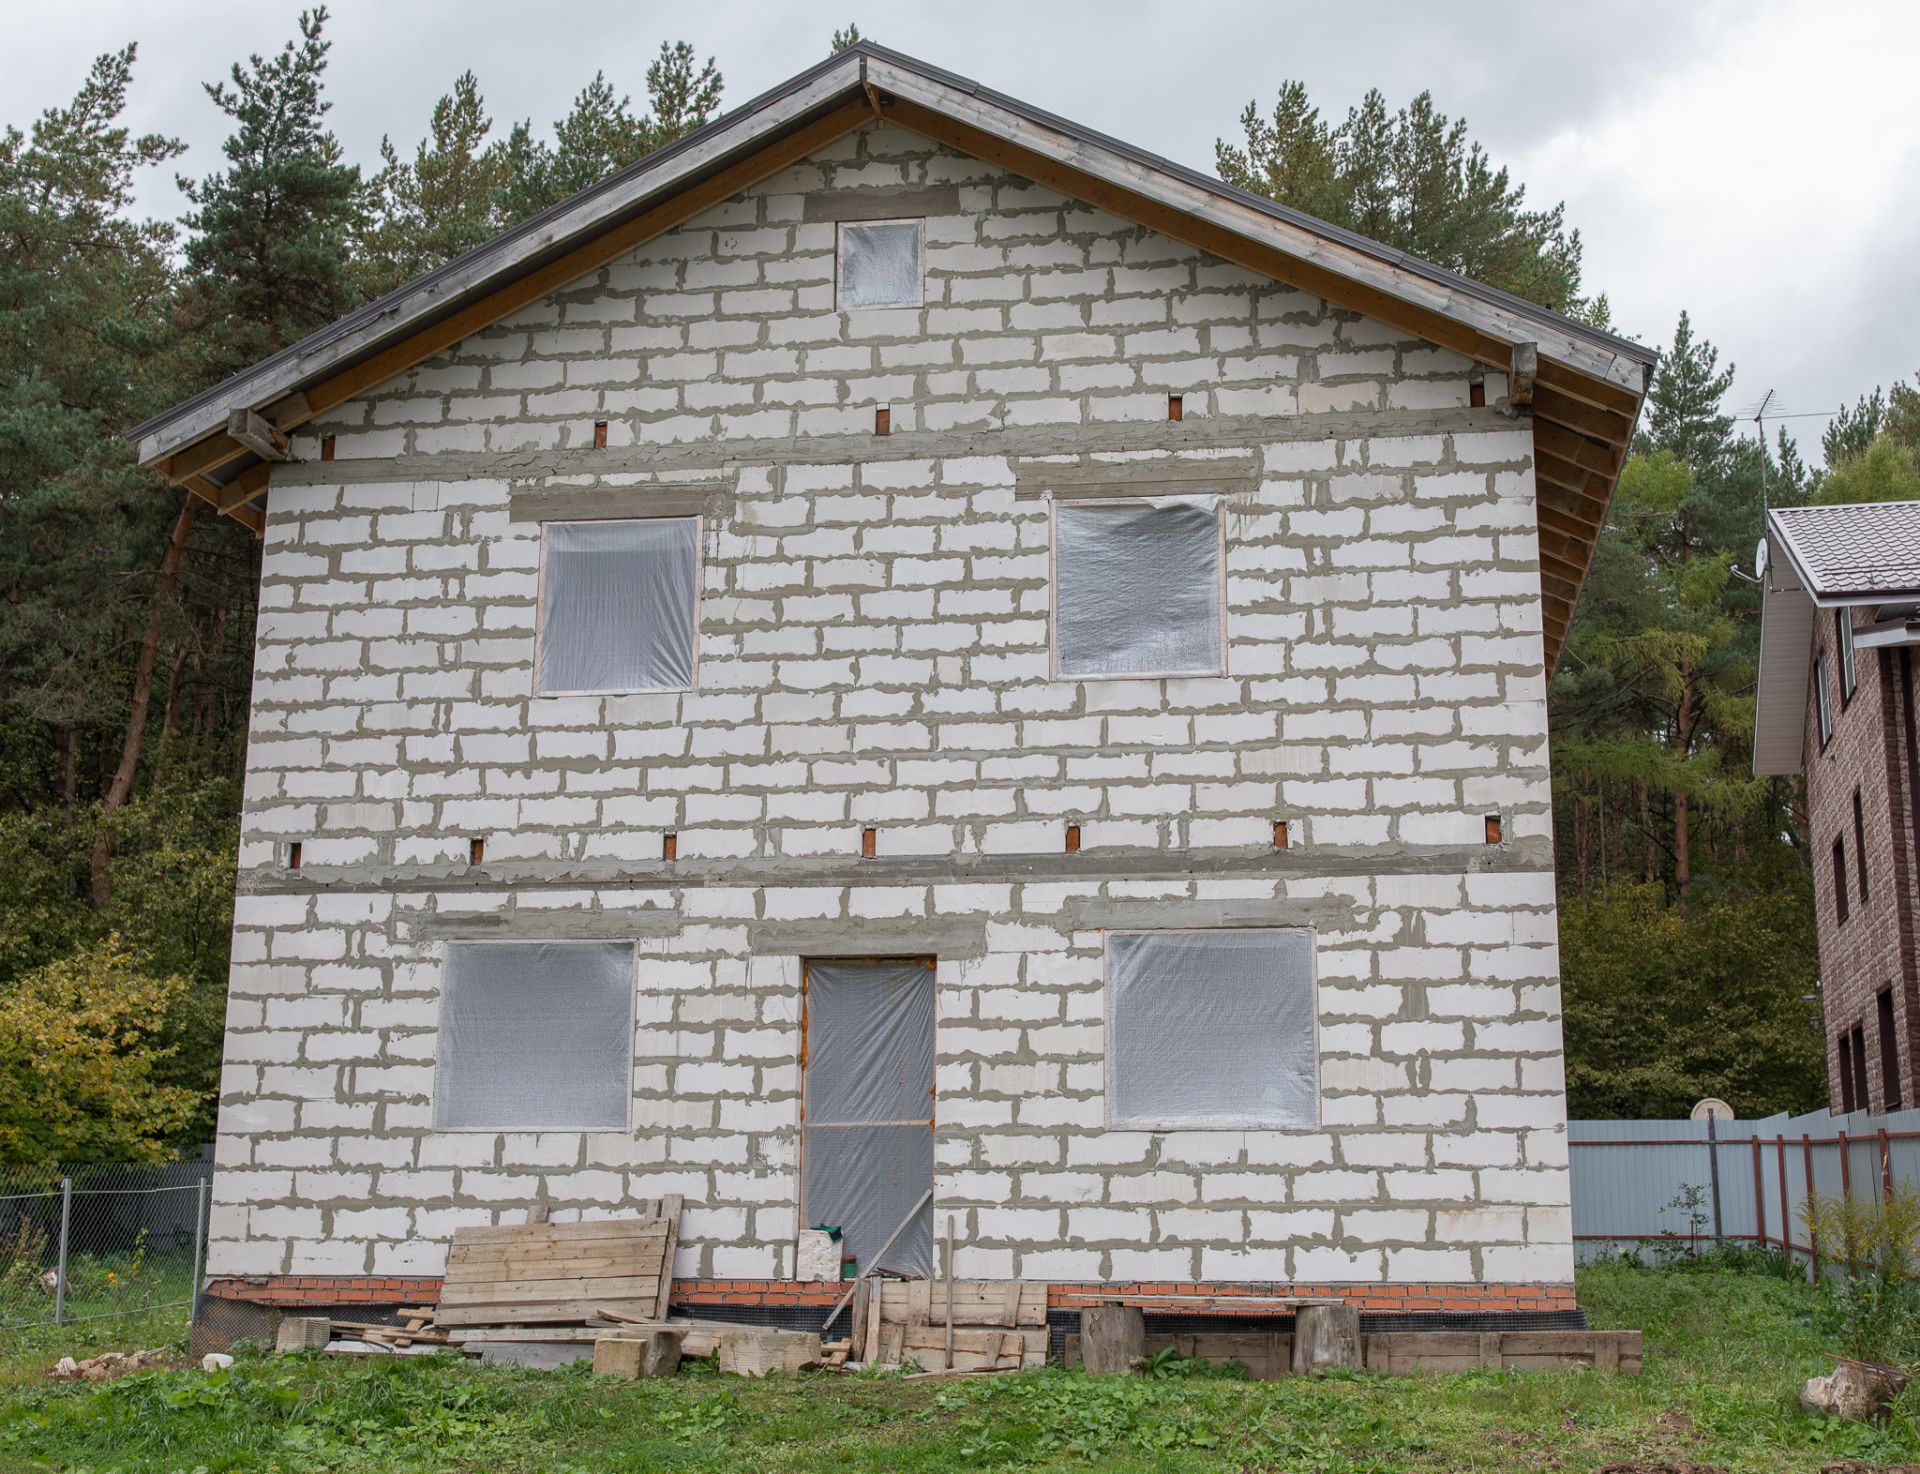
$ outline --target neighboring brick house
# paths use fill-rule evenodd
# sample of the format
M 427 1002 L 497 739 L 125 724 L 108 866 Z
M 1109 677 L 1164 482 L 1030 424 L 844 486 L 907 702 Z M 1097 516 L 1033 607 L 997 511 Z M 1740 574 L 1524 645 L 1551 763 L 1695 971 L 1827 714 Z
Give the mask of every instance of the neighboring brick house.
M 1831 1110 L 1883 1112 L 1916 1104 L 1915 1010 L 1920 1007 L 1920 966 L 1916 966 L 1916 879 L 1920 872 L 1920 750 L 1916 746 L 1915 646 L 1920 644 L 1920 502 L 1775 508 L 1768 516 L 1763 637 L 1756 716 L 1755 772 L 1765 774 L 1804 773 L 1827 1043 Z
M 893 53 L 864 44 L 136 432 L 142 461 L 264 531 L 264 565 L 210 1253 L 219 1294 L 265 1301 L 396 1299 L 430 1293 L 455 1225 L 610 1212 L 669 1190 L 685 1193 L 681 1298 L 822 1296 L 792 1285 L 797 1227 L 842 1222 L 857 1256 L 931 1192 L 893 1258 L 920 1270 L 952 1218 L 961 1274 L 1075 1282 L 1313 1285 L 1387 1308 L 1567 1312 L 1574 1307 L 1545 692 L 1646 384 L 1652 353 L 1171 165 Z

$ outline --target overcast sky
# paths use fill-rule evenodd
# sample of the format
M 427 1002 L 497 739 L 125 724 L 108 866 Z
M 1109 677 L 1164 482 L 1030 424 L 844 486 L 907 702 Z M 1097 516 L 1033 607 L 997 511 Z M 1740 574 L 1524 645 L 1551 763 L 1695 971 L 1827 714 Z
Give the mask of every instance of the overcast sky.
M 832 29 L 854 19 L 874 39 L 1191 166 L 1212 169 L 1214 139 L 1231 134 L 1248 99 L 1268 106 L 1281 79 L 1301 77 L 1323 113 L 1338 117 L 1372 85 L 1397 107 L 1424 88 L 1527 187 L 1531 203 L 1563 201 L 1586 241 L 1586 284 L 1609 294 L 1621 332 L 1663 346 L 1682 307 L 1740 370 L 1728 404 L 1747 416 L 1771 387 L 1777 410 L 1819 412 L 1920 369 L 1920 109 L 1914 105 L 1912 62 L 1920 50 L 1920 6 L 1909 3 L 1661 3 L 1337 5 L 1329 3 L 991 0 L 923 5 L 707 0 L 698 6 L 568 0 L 334 0 L 328 85 L 334 125 L 352 159 L 373 162 L 383 132 L 410 151 L 436 99 L 464 68 L 476 71 L 499 133 L 517 117 L 550 125 L 597 68 L 644 103 L 644 69 L 662 39 L 683 37 L 719 62 L 733 106 L 824 56 Z M 71 95 L 94 54 L 133 39 L 140 47 L 129 120 L 190 144 L 180 168 L 197 175 L 217 167 L 226 122 L 200 90 L 249 50 L 274 51 L 292 34 L 298 7 L 265 0 L 45 0 L 15 13 L 0 59 L 0 121 L 18 125 Z M 168 171 L 143 187 L 142 206 L 176 216 L 183 207 Z M 1785 422 L 1815 455 L 1821 419 Z

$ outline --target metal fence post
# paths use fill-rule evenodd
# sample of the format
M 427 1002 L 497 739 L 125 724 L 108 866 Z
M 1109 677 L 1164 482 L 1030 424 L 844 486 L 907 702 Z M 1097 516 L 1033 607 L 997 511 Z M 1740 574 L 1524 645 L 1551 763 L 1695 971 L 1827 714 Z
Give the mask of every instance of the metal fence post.
M 1709 1108 L 1706 1121 L 1709 1156 L 1709 1168 L 1713 1233 L 1716 1249 L 1723 1244 L 1720 1167 L 1717 1137 L 1717 1113 Z
M 206 1226 L 208 1179 L 204 1175 L 196 1182 L 196 1201 L 191 1276 L 189 1288 L 189 1327 L 193 1325 L 197 1315 L 197 1302 L 200 1291 L 203 1250 Z
M 61 1208 L 60 1233 L 57 1254 L 54 1318 L 54 1325 L 63 1324 L 67 1283 L 68 1243 L 70 1224 L 72 1188 L 71 1177 L 61 1178 Z

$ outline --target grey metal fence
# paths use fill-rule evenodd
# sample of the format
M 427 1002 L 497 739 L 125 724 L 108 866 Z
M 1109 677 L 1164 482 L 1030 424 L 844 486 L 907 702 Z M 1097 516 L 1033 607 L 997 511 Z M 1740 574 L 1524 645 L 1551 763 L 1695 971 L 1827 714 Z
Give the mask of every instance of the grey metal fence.
M 211 1160 L 166 1164 L 94 1164 L 44 1168 L 0 1168 L 0 1330 L 147 1314 L 175 1307 L 189 1318 L 204 1263 Z
M 1752 1121 L 1575 1121 L 1569 1123 L 1574 1240 L 1583 1263 L 1604 1254 L 1680 1239 L 1703 1245 L 1726 1240 L 1783 1249 L 1819 1273 L 1818 1251 L 1807 1242 L 1799 1212 L 1809 1193 L 1881 1198 L 1895 1185 L 1920 1189 L 1920 1108 L 1878 1116 L 1817 1112 L 1794 1117 L 1784 1113 Z

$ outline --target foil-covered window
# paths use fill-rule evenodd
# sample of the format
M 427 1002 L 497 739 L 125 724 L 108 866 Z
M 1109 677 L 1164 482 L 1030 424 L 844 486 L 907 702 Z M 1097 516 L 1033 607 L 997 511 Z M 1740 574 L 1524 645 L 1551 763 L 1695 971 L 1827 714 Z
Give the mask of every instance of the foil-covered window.
M 838 229 L 838 294 L 840 309 L 922 305 L 923 296 L 922 221 L 843 222 Z
M 1294 929 L 1223 929 L 1195 931 L 1109 932 L 1106 945 L 1107 1037 L 1107 1114 L 1110 1127 L 1134 1130 L 1296 1128 L 1318 1125 L 1318 1057 L 1312 932 Z
M 1119 502 L 1055 502 L 1053 538 L 1053 626 L 1055 674 L 1065 680 L 1219 675 L 1225 672 L 1223 617 L 1223 529 L 1220 499 L 1209 497 L 1144 498 Z
M 543 533 L 536 688 L 543 694 L 689 689 L 693 685 L 698 588 L 699 518 L 669 518 L 546 523 Z
M 565 942 L 457 942 L 446 945 L 435 1091 L 435 1125 L 445 1130 L 627 1130 L 632 1087 L 634 951 L 631 943 Z

